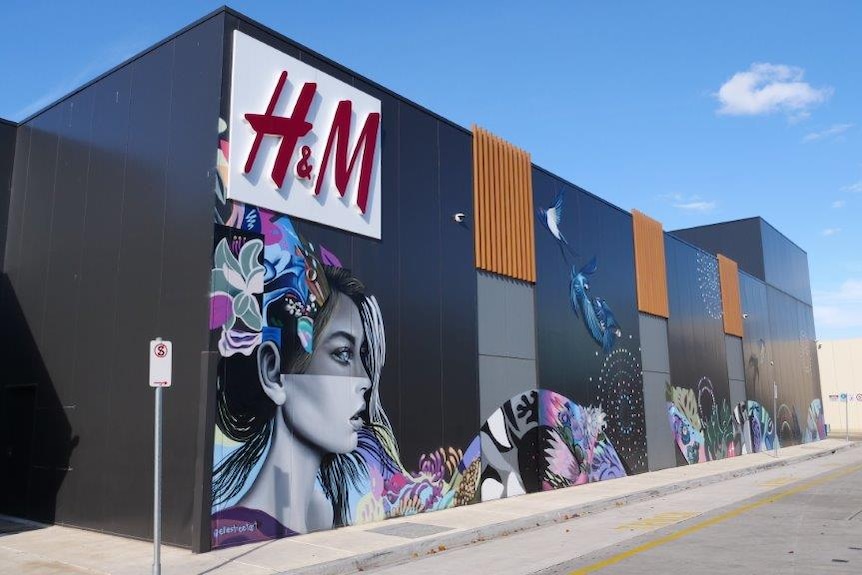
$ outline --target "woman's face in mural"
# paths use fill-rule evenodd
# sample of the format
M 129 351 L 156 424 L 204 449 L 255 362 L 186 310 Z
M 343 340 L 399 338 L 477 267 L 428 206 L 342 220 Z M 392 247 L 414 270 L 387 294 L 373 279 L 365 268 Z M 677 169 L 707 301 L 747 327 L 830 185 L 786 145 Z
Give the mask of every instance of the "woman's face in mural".
M 333 309 L 328 321 L 316 340 L 315 347 L 305 373 L 281 375 L 284 392 L 284 402 L 281 407 L 281 413 L 288 427 L 301 439 L 323 452 L 343 454 L 351 452 L 357 447 L 358 432 L 364 424 L 363 415 L 366 409 L 365 393 L 372 386 L 360 358 L 360 350 L 365 336 L 358 308 L 349 298 L 338 292 L 333 292 Z

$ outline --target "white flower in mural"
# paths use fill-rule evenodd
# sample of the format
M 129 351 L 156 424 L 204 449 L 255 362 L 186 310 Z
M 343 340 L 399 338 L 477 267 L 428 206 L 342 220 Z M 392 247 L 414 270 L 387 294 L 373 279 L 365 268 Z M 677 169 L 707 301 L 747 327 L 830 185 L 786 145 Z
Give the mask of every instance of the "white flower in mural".
M 211 317 L 210 328 L 222 327 L 226 331 L 234 330 L 239 319 L 249 331 L 258 332 L 262 329 L 261 309 L 256 295 L 263 292 L 264 282 L 264 267 L 258 262 L 258 258 L 263 249 L 263 242 L 259 239 L 250 240 L 240 248 L 238 258 L 229 249 L 227 239 L 222 239 L 216 247 L 214 255 L 214 266 L 212 270 Z

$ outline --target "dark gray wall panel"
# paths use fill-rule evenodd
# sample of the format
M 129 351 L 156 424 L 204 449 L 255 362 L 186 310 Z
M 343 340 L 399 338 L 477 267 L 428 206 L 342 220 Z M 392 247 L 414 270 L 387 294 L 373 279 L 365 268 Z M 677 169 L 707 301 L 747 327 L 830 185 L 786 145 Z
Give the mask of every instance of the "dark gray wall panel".
M 534 360 L 494 356 L 480 355 L 479 362 L 480 404 L 479 417 L 483 422 L 505 403 L 520 393 L 537 388 L 536 371 L 536 364 Z
M 152 411 L 140 407 L 152 404 L 152 390 L 140 383 L 146 376 L 148 367 L 147 342 L 157 335 L 162 266 L 161 261 L 163 245 L 166 193 L 165 184 L 169 153 L 167 145 L 171 120 L 171 80 L 174 46 L 168 43 L 131 65 L 131 98 L 122 223 L 118 275 L 117 339 L 113 342 L 111 355 L 114 359 L 114 384 L 109 391 L 111 409 L 108 416 L 110 428 L 143 430 L 152 425 Z M 149 536 L 152 529 L 142 521 L 152 503 L 148 501 L 152 483 L 147 471 L 152 465 L 144 458 L 125 457 L 113 467 L 114 481 L 107 485 L 106 496 L 114 501 L 124 497 L 126 502 L 111 514 L 109 529 L 118 533 L 141 532 Z M 111 434 L 108 448 L 115 453 L 152 453 L 152 440 L 148 433 L 134 432 Z
M 764 255 L 762 245 L 760 218 L 745 219 L 673 231 L 670 233 L 712 254 L 722 254 L 736 261 L 740 269 L 760 279 L 765 279 Z
M 118 330 L 115 321 L 117 310 L 117 277 L 124 191 L 125 158 L 128 131 L 131 69 L 127 67 L 111 75 L 90 88 L 94 98 L 87 188 L 75 191 L 85 206 L 82 252 L 85 256 L 81 261 L 76 321 L 79 342 L 73 375 L 81 391 L 76 399 L 76 410 L 86 416 L 79 419 L 77 432 L 81 439 L 74 453 L 77 469 L 88 476 L 87 482 L 80 481 L 74 502 L 76 519 L 70 523 L 96 528 L 107 524 L 112 507 L 105 498 L 94 494 L 104 494 L 111 479 L 107 473 L 92 474 L 103 465 L 112 432 L 107 415 L 112 409 L 109 399 L 113 381 L 113 362 L 105 355 L 105 342 L 116 342 Z
M 84 91 L 60 104 L 64 113 L 57 156 L 56 194 L 53 202 L 44 317 L 40 347 L 48 378 L 57 397 L 50 396 L 51 410 L 59 409 L 63 412 L 52 415 L 61 421 L 67 419 L 73 433 L 81 425 L 81 420 L 93 416 L 77 409 L 77 402 L 80 395 L 76 384 L 74 367 L 81 343 L 77 336 L 77 303 L 79 299 L 80 270 L 83 248 L 85 202 L 80 191 L 87 189 L 87 175 L 89 167 L 90 137 L 94 100 L 92 91 Z M 79 436 L 56 434 L 52 440 L 61 445 L 63 440 L 69 442 L 64 448 L 70 469 L 57 494 L 57 506 L 54 520 L 58 522 L 74 521 L 80 475 L 75 471 L 78 467 L 75 455 Z M 40 393 L 37 415 L 41 412 L 43 397 Z
M 533 288 L 531 284 L 479 270 L 477 274 L 478 289 L 479 345 L 479 354 L 526 359 L 535 359 L 536 354 L 534 300 Z M 513 394 L 505 399 L 511 399 Z
M 812 315 L 810 306 L 771 286 L 767 286 L 766 291 L 770 320 L 770 333 L 774 358 L 774 381 L 778 386 L 778 402 L 779 410 L 776 418 L 782 447 L 802 442 L 806 425 L 809 407 L 813 399 L 820 399 L 819 379 L 816 369 L 816 354 L 814 337 L 808 334 L 809 325 L 807 319 Z M 762 403 L 770 401 L 767 397 L 761 395 L 759 399 Z M 768 394 L 772 392 L 771 386 L 767 386 Z
M 649 468 L 651 471 L 676 466 L 675 448 L 669 428 L 667 409 L 666 390 L 668 384 L 671 380 L 668 344 L 668 334 L 667 319 L 642 313 L 639 316 L 639 328 L 641 336 L 641 352 L 643 368 L 644 408 Z
M 642 313 L 639 319 L 639 326 L 641 337 L 641 349 L 643 370 L 664 373 L 670 373 L 667 327 L 667 319 Z
M 174 479 L 164 489 L 164 505 L 174 511 L 178 520 L 166 526 L 164 536 L 171 541 L 187 541 L 189 529 L 197 529 L 190 520 L 193 500 L 190 496 L 195 486 L 194 459 L 187 456 L 197 451 L 197 420 L 206 403 L 198 401 L 201 364 L 199 355 L 206 350 L 209 305 L 204 295 L 210 288 L 210 260 L 199 255 L 209 253 L 212 245 L 212 195 L 215 183 L 213 142 L 217 142 L 217 122 L 221 84 L 221 53 L 224 26 L 220 19 L 211 19 L 176 39 L 173 57 L 171 85 L 171 123 L 167 141 L 168 157 L 165 185 L 166 191 L 164 234 L 161 250 L 160 298 L 156 333 L 173 342 L 175 353 L 173 376 L 177 385 L 170 390 L 165 407 L 165 436 L 171 438 L 171 449 L 165 451 L 163 474 Z
M 725 345 L 727 360 L 727 370 L 729 379 L 745 380 L 743 358 L 742 339 L 735 336 L 725 335 Z
M 477 416 L 479 397 L 479 376 L 476 358 L 478 351 L 478 328 L 476 319 L 477 295 L 473 262 L 473 226 L 464 224 L 473 221 L 472 190 L 472 138 L 462 131 L 438 121 L 440 212 L 441 263 L 441 369 L 443 433 L 441 446 L 455 446 L 465 449 L 476 433 L 481 420 Z M 467 216 L 464 223 L 456 223 L 452 216 L 459 211 Z
M 770 316 L 765 283 L 747 274 L 740 273 L 740 291 L 742 310 L 747 316 L 744 321 L 743 356 L 747 399 L 760 401 L 765 399 L 771 401 L 773 374 L 774 368 L 773 364 L 772 337 L 770 333 Z
M 765 281 L 808 305 L 812 304 L 807 253 L 765 221 L 761 220 L 765 273 Z
M 11 183 L 16 143 L 16 125 L 0 119 L 0 270 L 2 270 L 5 252 L 6 237 L 7 233 Z
M 26 320 L 35 341 L 40 343 L 45 297 L 45 292 L 49 255 L 48 241 L 50 237 L 52 205 L 55 189 L 56 162 L 63 112 L 62 108 L 53 108 L 32 121 L 28 172 L 22 221 L 21 244 L 20 248 L 22 261 L 20 277 L 12 277 L 17 295 Z
M 27 125 L 20 125 L 17 130 L 15 146 L 15 162 L 12 173 L 11 188 L 9 194 L 5 254 L 3 265 L 4 271 L 11 277 L 18 278 L 20 273 L 20 260 L 21 236 L 23 228 L 23 217 L 26 200 L 27 183 L 29 168 L 29 156 L 32 128 Z
M 39 384 L 29 425 L 33 430 L 24 516 L 146 538 L 151 533 L 152 443 L 152 393 L 147 384 L 147 342 L 162 328 L 178 343 L 174 374 L 187 387 L 167 395 L 164 536 L 166 542 L 190 545 L 201 352 L 207 349 L 206 327 L 212 230 L 211 217 L 215 135 L 219 101 L 222 24 L 220 17 L 167 41 L 31 119 L 19 132 L 18 157 L 14 172 L 8 250 L 10 306 L 4 298 L 4 318 L 20 305 L 17 352 L 23 358 L 16 379 Z
M 725 345 L 727 360 L 727 368 L 729 381 L 730 399 L 731 405 L 736 405 L 747 400 L 745 385 L 745 371 L 743 359 L 743 350 L 742 339 L 738 337 L 730 335 L 725 335 Z
M 442 400 L 440 392 L 441 365 L 440 350 L 442 331 L 439 303 L 443 269 L 440 238 L 439 175 L 437 168 L 437 121 L 411 106 L 402 104 L 399 109 L 400 131 L 400 164 L 399 183 L 401 224 L 398 233 L 401 294 L 401 354 L 400 376 L 402 387 L 401 407 L 402 427 L 401 444 L 405 462 L 409 465 L 418 460 L 421 445 L 435 444 L 442 445 Z

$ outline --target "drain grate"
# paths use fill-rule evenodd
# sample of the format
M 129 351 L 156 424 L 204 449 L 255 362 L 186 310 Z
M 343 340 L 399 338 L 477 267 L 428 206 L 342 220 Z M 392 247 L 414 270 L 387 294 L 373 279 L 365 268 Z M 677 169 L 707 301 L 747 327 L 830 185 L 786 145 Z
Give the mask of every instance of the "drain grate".
M 434 525 L 406 522 L 400 523 L 367 530 L 367 531 L 380 534 L 411 539 L 415 539 L 441 533 L 452 530 L 454 528 L 445 527 Z

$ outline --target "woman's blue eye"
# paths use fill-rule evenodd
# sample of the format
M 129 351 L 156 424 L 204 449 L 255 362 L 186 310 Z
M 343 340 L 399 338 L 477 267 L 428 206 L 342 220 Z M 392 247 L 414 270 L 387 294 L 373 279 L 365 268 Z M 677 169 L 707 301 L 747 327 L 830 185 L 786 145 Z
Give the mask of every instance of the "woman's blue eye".
M 331 354 L 334 359 L 338 362 L 344 364 L 349 364 L 352 360 L 354 356 L 354 353 L 352 349 L 348 347 L 342 347 L 337 349 Z

